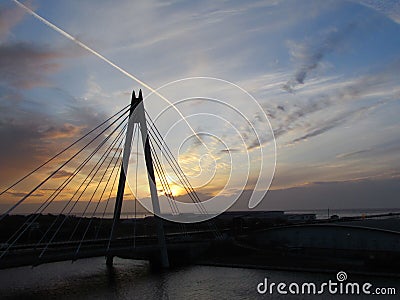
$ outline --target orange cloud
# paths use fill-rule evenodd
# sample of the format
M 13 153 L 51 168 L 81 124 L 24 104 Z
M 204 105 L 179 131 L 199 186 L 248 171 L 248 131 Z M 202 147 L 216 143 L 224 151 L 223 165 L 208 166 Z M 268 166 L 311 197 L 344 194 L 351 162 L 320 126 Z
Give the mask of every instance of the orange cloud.
M 85 126 L 79 126 L 68 123 L 64 123 L 61 127 L 58 127 L 52 126 L 47 129 L 43 131 L 44 137 L 44 138 L 49 139 L 53 139 L 70 138 L 78 136 L 83 128 L 85 128 Z

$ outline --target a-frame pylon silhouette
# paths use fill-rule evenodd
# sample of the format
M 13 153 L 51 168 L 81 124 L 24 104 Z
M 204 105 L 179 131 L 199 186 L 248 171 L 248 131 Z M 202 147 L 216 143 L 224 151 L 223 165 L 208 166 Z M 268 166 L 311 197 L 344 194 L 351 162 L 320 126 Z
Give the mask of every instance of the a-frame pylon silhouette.
M 134 90 L 132 96 L 129 114 L 129 117 L 123 153 L 123 159 L 120 172 L 119 182 L 114 210 L 113 221 L 113 225 L 111 231 L 109 248 L 110 250 L 110 245 L 115 238 L 115 229 L 120 220 L 121 211 L 128 168 L 131 148 L 134 124 L 138 124 L 140 128 L 143 147 L 150 191 L 155 221 L 157 228 L 158 243 L 160 250 L 160 261 L 163 268 L 169 268 L 169 262 L 167 250 L 162 219 L 159 217 L 161 212 L 160 205 L 158 197 L 152 158 L 144 108 L 142 92 L 140 89 L 137 99 Z M 107 255 L 107 265 L 112 265 L 113 261 L 113 255 Z

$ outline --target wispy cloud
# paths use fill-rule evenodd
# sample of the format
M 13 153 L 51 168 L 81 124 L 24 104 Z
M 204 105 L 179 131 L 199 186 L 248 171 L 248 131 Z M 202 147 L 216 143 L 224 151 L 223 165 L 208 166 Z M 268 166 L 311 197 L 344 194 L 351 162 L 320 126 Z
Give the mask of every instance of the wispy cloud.
M 49 84 L 47 80 L 46 76 L 59 70 L 61 66 L 57 59 L 65 57 L 64 53 L 60 51 L 54 50 L 48 47 L 44 47 L 29 43 L 17 43 L 13 44 L 4 44 L 0 45 L 0 72 L 2 76 L 0 80 L 8 85 L 18 89 L 27 89 L 40 86 L 45 86 Z
M 355 151 L 339 154 L 335 157 L 340 159 L 343 158 L 347 158 L 355 156 L 362 154 L 367 153 L 371 151 L 371 149 L 365 149 L 361 150 Z
M 46 46 L 34 44 L 30 42 L 15 42 L 15 40 L 8 39 L 12 29 L 24 19 L 25 11 L 10 3 L 8 5 L 2 4 L 0 7 L 0 74 L 1 72 L 0 82 L 10 87 L 18 89 L 28 89 L 34 87 L 47 85 L 47 83 L 45 79 L 47 75 L 52 73 L 59 69 L 60 65 L 55 60 L 63 56 L 63 54 Z M 26 5 L 30 6 L 30 0 Z
M 389 101 L 398 99 L 400 95 L 400 90 L 396 73 L 400 64 L 396 59 L 389 64 L 381 68 L 363 76 L 356 78 L 333 78 L 330 80 L 319 80 L 319 82 L 311 85 L 297 93 L 295 102 L 278 100 L 288 98 L 280 95 L 273 107 L 270 102 L 262 104 L 265 110 L 272 123 L 275 137 L 279 138 L 289 133 L 299 135 L 300 130 L 306 130 L 307 134 L 302 134 L 296 138 L 291 140 L 289 144 L 295 143 L 321 134 L 333 129 L 353 116 L 355 116 L 363 111 L 374 109 L 376 105 L 383 105 Z M 330 108 L 330 112 L 327 118 L 322 120 L 316 117 L 318 113 L 327 112 Z M 354 105 L 358 107 L 354 110 Z
M 18 41 L 18 39 L 9 39 L 8 37 L 11 33 L 12 29 L 22 21 L 25 14 L 25 11 L 9 2 L 10 5 L 4 6 L 0 6 L 0 72 L 2 75 L 0 78 L 0 84 L 16 89 L 28 89 L 38 87 L 49 86 L 49 75 L 59 71 L 62 66 L 61 59 L 75 56 L 82 53 L 75 48 L 68 46 L 68 48 L 59 48 L 53 46 L 30 41 Z M 30 6 L 30 0 L 26 5 Z
M 351 159 L 355 157 L 360 158 L 367 158 L 367 159 L 371 157 L 387 157 L 391 155 L 399 153 L 400 147 L 400 141 L 399 139 L 395 139 L 384 143 L 376 144 L 368 148 L 350 152 L 342 153 L 337 155 L 336 158 L 341 159 Z
M 225 153 L 239 152 L 240 151 L 239 149 L 231 148 L 226 148 L 228 149 L 224 149 L 220 150 L 220 152 Z
M 10 191 L 8 192 L 7 193 L 7 194 L 13 197 L 21 198 L 25 196 L 26 196 L 27 193 L 19 192 Z M 29 196 L 33 197 L 42 197 L 45 195 L 42 193 L 34 193 Z
M 400 25 L 400 5 L 399 1 L 393 0 L 387 0 L 383 1 L 377 0 L 357 0 L 359 1 L 354 1 L 373 9 L 387 16 L 397 23 L 399 23 Z
M 5 39 L 10 35 L 11 31 L 11 29 L 21 22 L 25 14 L 25 12 L 14 5 L 5 5 L 3 2 L 1 6 L 0 4 L 0 41 Z M 30 1 L 26 3 L 25 4 L 25 5 L 30 6 Z
M 66 178 L 73 174 L 72 172 L 64 170 L 61 170 L 59 171 L 51 177 L 54 178 Z
M 293 92 L 296 87 L 303 84 L 311 71 L 312 71 L 319 67 L 321 62 L 326 55 L 338 49 L 347 36 L 355 29 L 356 25 L 355 23 L 351 23 L 340 29 L 331 29 L 324 33 L 320 36 L 310 40 L 306 40 L 305 42 L 301 43 L 290 42 L 289 44 L 291 48 L 291 55 L 293 60 L 297 66 L 296 70 L 293 76 L 283 87 L 283 89 L 289 92 Z
M 0 163 L 1 167 L 0 178 L 3 184 L 9 183 L 46 160 L 69 144 L 73 140 L 78 138 L 86 128 L 92 128 L 104 121 L 105 115 L 95 111 L 85 103 L 76 103 L 74 99 L 70 99 L 68 109 L 61 113 L 60 112 L 55 116 L 43 109 L 42 103 L 30 102 L 22 96 L 19 101 L 5 101 L 0 96 L 0 138 L 4 147 L 0 147 Z
M 80 126 L 68 123 L 66 123 L 59 126 L 57 127 L 53 125 L 45 129 L 43 129 L 42 133 L 44 138 L 49 139 L 74 138 L 73 137 L 78 137 L 81 131 L 86 126 Z
M 92 3 L 57 2 L 41 11 L 44 15 L 109 57 L 118 64 L 147 81 L 154 87 L 176 79 L 188 76 L 215 76 L 238 83 L 265 104 L 264 108 L 271 122 L 279 147 L 283 148 L 287 145 L 323 136 L 344 124 L 357 126 L 361 109 L 365 114 L 374 109 L 374 103 L 400 95 L 398 80 L 398 65 L 394 64 L 387 69 L 364 75 L 369 66 L 334 64 L 342 58 L 353 63 L 342 49 L 359 49 L 358 41 L 366 44 L 365 55 L 378 65 L 390 59 L 398 46 L 395 42 L 384 46 L 385 58 L 379 58 L 381 47 L 374 47 L 372 40 L 391 31 L 396 25 L 386 21 L 378 24 L 390 29 L 383 34 L 368 31 L 368 35 L 358 30 L 358 23 L 377 13 L 351 3 L 338 1 L 307 1 L 303 3 L 287 1 L 217 2 L 213 1 L 186 3 L 179 1 L 154 1 L 136 2 L 122 0 L 116 5 L 110 2 L 98 2 L 95 10 Z M 130 98 L 124 93 L 132 87 L 132 82 L 117 76 L 90 56 L 74 61 L 65 68 L 65 58 L 68 54 L 63 47 L 65 41 L 60 37 L 54 37 L 45 30 L 41 31 L 41 23 L 31 22 L 35 28 L 16 27 L 23 19 L 24 12 L 9 3 L 0 10 L 0 56 L 0 137 L 5 137 L 8 147 L 0 150 L 4 155 L 0 156 L 3 179 L 14 176 L 17 168 L 27 169 L 41 161 L 83 130 L 102 121 L 103 111 L 114 112 Z M 216 128 L 230 143 L 215 148 L 215 157 L 237 156 L 247 149 L 255 149 L 271 140 L 271 135 L 262 134 L 258 142 L 250 128 L 237 125 L 243 141 L 226 128 Z M 373 153 L 367 152 L 349 154 L 352 149 L 338 146 L 332 157 L 342 151 L 341 163 L 349 165 L 351 159 Z M 186 169 L 193 173 L 200 172 L 198 160 L 188 153 L 180 158 L 186 160 Z M 265 133 L 267 124 L 260 122 L 244 101 L 240 98 L 252 124 Z M 65 101 L 53 96 L 52 85 L 61 86 L 74 96 Z M 300 147 L 292 147 L 291 163 L 300 155 L 296 150 L 301 148 L 322 153 L 327 149 L 307 149 L 308 143 L 302 143 Z M 25 38 L 32 32 L 39 33 L 37 41 L 47 41 L 52 44 L 33 44 Z M 378 4 L 392 11 L 397 6 L 390 1 Z M 196 113 L 205 105 L 201 103 L 187 112 Z M 327 171 L 325 161 L 315 178 Z M 296 174 L 296 180 L 303 179 L 304 167 Z M 33 105 L 24 96 L 30 88 L 36 88 L 29 92 Z M 368 149 L 368 145 L 361 144 L 353 150 Z M 328 76 L 320 78 L 319 71 L 328 71 Z M 243 121 L 235 116 L 233 122 L 240 125 Z M 366 139 L 371 137 L 370 128 L 366 128 Z M 17 29 L 21 36 L 13 36 L 13 28 Z M 359 19 L 352 24 L 349 14 Z M 290 48 L 289 56 L 284 52 L 288 44 Z M 346 14 L 350 5 L 354 12 Z M 52 104 L 52 99 L 57 99 L 57 104 Z M 26 42 L 14 42 L 21 38 Z M 285 171 L 292 174 L 293 168 Z
M 346 111 L 338 115 L 334 118 L 329 119 L 325 120 L 321 123 L 316 125 L 311 131 L 304 135 L 294 139 L 290 144 L 294 144 L 325 133 L 339 126 L 343 125 L 351 119 L 356 116 L 360 115 L 366 111 L 376 107 L 377 106 L 367 107 L 351 111 Z

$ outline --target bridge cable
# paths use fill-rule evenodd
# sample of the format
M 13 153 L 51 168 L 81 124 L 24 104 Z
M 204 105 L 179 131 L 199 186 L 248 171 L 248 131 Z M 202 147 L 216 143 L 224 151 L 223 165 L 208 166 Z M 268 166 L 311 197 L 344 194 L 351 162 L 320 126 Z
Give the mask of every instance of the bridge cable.
M 65 180 L 46 200 L 36 211 L 36 214 L 41 208 L 41 213 L 50 205 L 61 192 L 72 180 L 82 169 L 98 151 L 105 143 L 111 136 L 110 134 L 102 143 L 98 145 L 94 151 L 78 166 L 70 176 L 70 177 Z M 1 259 L 7 251 L 13 246 L 26 231 L 37 219 L 41 214 L 37 214 L 34 219 L 15 239 L 8 247 L 4 253 L 0 257 Z M 42 237 L 37 245 L 42 241 L 44 237 L 58 219 L 59 214 L 56 219 L 47 230 L 45 234 Z M 111 128 L 112 124 L 106 128 L 106 129 Z M 15 235 L 14 235 L 8 239 L 11 240 Z M 43 206 L 47 201 L 47 204 L 44 208 Z M 93 140 L 89 143 L 85 147 L 89 145 Z M 52 198 L 50 202 L 48 202 L 50 198 Z M 62 209 L 61 213 L 64 211 Z M 18 232 L 20 230 L 20 229 L 16 231 Z M 117 128 L 122 124 L 121 123 Z
M 186 176 L 179 166 L 180 165 L 176 166 L 177 162 L 175 160 L 176 164 L 175 163 L 176 168 L 180 168 L 177 170 L 171 166 L 172 165 L 168 157 L 170 158 L 175 159 L 173 155 L 171 153 L 167 154 L 166 158 L 172 168 L 173 171 L 185 189 L 188 195 L 196 205 L 197 208 L 199 209 L 200 213 L 207 214 L 207 212 L 199 198 L 197 194 L 194 190 L 187 178 Z M 214 222 L 215 221 L 209 221 L 207 224 L 213 232 L 216 237 L 221 238 L 222 236 Z M 164 141 L 160 141 L 160 145 L 156 140 L 156 144 L 162 152 L 162 148 L 166 149 L 168 147 L 165 143 Z M 149 134 L 154 140 L 154 135 L 150 130 Z M 186 185 L 182 180 L 183 176 L 186 180 Z M 161 142 L 165 144 L 165 147 L 160 146 Z M 193 197 L 193 195 L 197 195 L 197 198 Z M 200 210 L 201 207 L 204 210 Z
M 106 166 L 106 171 L 103 175 L 99 182 L 103 179 L 104 176 L 107 172 L 111 164 L 114 160 L 117 153 L 118 152 L 120 153 L 119 154 L 115 162 L 109 177 L 108 178 L 105 186 L 102 192 L 94 210 L 91 215 L 90 220 L 83 235 L 76 252 L 75 256 L 77 255 L 85 238 L 88 231 L 92 223 L 93 219 L 106 190 L 114 172 L 115 171 L 117 166 L 119 166 L 119 159 L 121 155 L 122 151 L 114 151 L 114 154 L 107 167 Z M 120 149 L 121 146 L 124 139 L 121 139 L 116 149 Z M 118 172 L 115 173 L 118 174 Z
M 188 180 L 187 181 L 187 177 L 185 181 L 185 176 L 183 172 L 180 168 L 179 165 L 177 167 L 176 165 L 171 157 L 173 157 L 172 154 L 168 153 L 165 156 L 172 169 L 174 173 L 177 177 L 186 191 L 188 195 L 192 200 L 195 204 L 200 204 L 199 206 L 196 206 L 200 213 L 206 214 L 207 212 L 201 204 L 200 203 L 201 201 L 195 197 L 194 198 L 195 193 Z M 149 134 L 153 139 L 155 143 L 160 150 L 161 151 L 166 148 L 162 146 L 163 141 L 160 141 L 158 137 L 154 133 L 150 131 Z
M 155 133 L 151 135 L 155 135 L 160 144 L 156 143 L 162 152 L 161 148 L 165 149 L 167 154 L 166 159 L 170 158 L 172 161 L 172 165 L 169 160 L 169 163 L 178 179 L 180 180 L 188 195 L 196 205 L 196 202 L 204 211 L 198 210 L 202 213 L 207 214 L 207 211 L 201 201 L 197 194 L 191 185 L 186 175 L 180 167 L 180 166 L 170 149 L 162 137 L 162 136 L 155 124 L 150 115 L 145 111 L 147 118 L 151 123 L 149 123 L 150 133 Z M 222 238 L 222 234 L 219 231 L 214 221 L 212 220 L 207 223 L 213 231 L 216 237 Z M 189 193 L 187 189 L 186 184 L 190 191 Z M 174 165 L 175 169 L 171 166 Z M 195 199 L 192 198 L 194 195 Z M 185 181 L 185 183 L 181 181 Z
M 105 218 L 105 214 L 111 197 L 111 195 L 114 189 L 114 187 L 118 177 L 118 172 L 117 172 L 114 178 L 114 180 L 109 194 L 107 199 L 105 207 L 103 211 L 99 226 L 98 225 L 98 229 L 96 233 L 95 239 L 97 239 L 100 231 L 100 229 L 102 225 L 103 219 Z M 121 160 L 121 164 L 122 162 L 121 158 L 122 154 L 122 151 L 119 156 L 119 160 Z M 120 162 L 118 161 L 117 161 L 118 164 Z
M 166 157 L 170 165 L 175 173 L 179 177 L 182 184 L 186 191 L 186 184 L 190 191 L 188 195 L 197 198 L 191 201 L 198 202 L 202 206 L 204 214 L 208 214 L 204 207 L 201 203 L 201 200 L 191 185 L 186 175 L 181 168 L 175 157 L 173 155 L 170 149 L 162 137 L 162 136 L 155 124 L 152 120 L 150 116 L 146 111 L 147 116 L 150 121 L 149 127 L 151 131 L 156 138 L 156 143 L 158 139 L 157 144 L 160 150 L 165 149 L 167 154 Z
M 185 174 L 182 170 L 179 165 L 168 146 L 163 139 L 161 135 L 148 113 L 146 113 L 152 124 L 149 123 L 149 135 L 155 140 L 156 144 L 161 151 L 166 150 L 166 158 L 175 174 L 187 192 L 188 196 L 191 198 L 194 203 L 200 206 L 196 206 L 200 212 L 200 213 L 207 214 L 207 212 L 205 208 L 197 194 L 191 185 Z M 214 233 L 216 237 L 221 238 L 222 236 L 214 222 L 215 221 L 211 221 L 207 224 Z M 199 209 L 200 208 L 199 207 L 203 209 Z
M 4 194 L 5 193 L 12 188 L 33 174 L 50 162 L 72 147 L 92 133 L 99 128 L 126 109 L 131 105 L 127 105 L 129 106 L 126 106 L 103 122 L 91 130 L 74 142 L 43 163 L 33 170 L 28 173 L 11 185 L 1 192 L 0 191 L 0 195 Z M 124 112 L 125 113 L 129 111 L 129 109 Z
M 40 259 L 52 243 L 54 239 L 57 235 L 61 229 L 63 225 L 70 215 L 73 209 L 88 186 L 91 183 L 92 179 L 88 182 L 88 184 L 84 190 L 81 194 L 79 198 L 75 201 L 73 205 L 65 217 L 61 222 L 54 234 L 52 236 L 50 240 L 49 240 L 39 256 Z M 97 173 L 97 172 L 99 169 L 99 167 L 94 175 L 95 177 Z M 79 223 L 81 220 L 83 219 L 79 219 Z M 108 153 L 110 153 L 109 151 Z M 104 160 L 103 161 L 104 163 Z
M 106 153 L 108 153 L 113 147 L 118 139 L 121 138 L 124 131 L 126 127 L 126 124 L 120 131 L 119 133 L 112 143 L 110 144 L 105 152 L 92 169 L 83 181 L 82 183 L 68 202 L 64 207 L 60 213 L 61 215 L 68 206 L 72 200 L 73 198 L 78 192 L 83 185 L 90 176 L 93 171 L 102 159 Z M 97 150 L 101 149 L 112 136 L 118 128 L 122 125 L 124 121 L 122 121 L 113 131 L 113 132 L 104 139 L 98 146 L 88 157 L 86 161 L 85 166 L 90 160 L 99 151 Z M 51 225 L 46 232 L 39 243 L 43 240 L 44 237 L 47 233 L 52 227 L 57 220 L 57 218 Z
M 4 213 L 0 216 L 0 222 L 11 212 L 18 206 L 23 202 L 34 192 L 38 189 L 51 178 L 60 170 L 71 161 L 78 155 L 89 145 L 101 135 L 109 128 L 117 122 L 123 115 L 119 117 L 110 124 L 107 128 L 103 130 L 88 143 L 65 162 L 47 177 L 27 194 L 15 204 Z
M 108 168 L 113 160 L 110 160 L 110 161 L 104 172 L 101 177 L 95 189 L 82 214 L 74 230 L 71 235 L 69 240 L 71 240 L 74 234 L 79 226 L 80 222 L 84 216 L 99 187 L 101 184 L 104 177 L 107 172 Z M 122 137 L 122 134 L 127 126 L 127 124 L 126 124 L 121 131 L 119 136 L 116 138 L 111 147 L 110 150 L 106 156 L 104 156 L 104 159 L 98 169 L 99 171 L 102 166 L 105 161 L 106 161 L 107 157 L 111 152 L 115 146 L 118 140 L 118 139 Z M 119 143 L 117 148 L 119 148 L 121 145 L 124 139 L 122 138 Z M 92 181 L 95 177 L 94 177 L 97 173 L 96 171 L 96 174 L 92 177 Z M 114 154 L 113 159 L 115 156 L 116 152 L 114 152 Z M 87 187 L 90 186 L 88 182 Z
M 180 213 L 179 209 L 176 203 L 176 201 L 169 184 L 166 177 L 165 172 L 160 161 L 156 152 L 154 148 L 152 140 L 149 140 L 152 147 L 151 148 L 152 152 L 154 152 L 153 157 L 154 155 L 157 165 L 156 164 L 157 169 L 156 170 L 158 178 L 159 178 L 166 196 L 169 201 L 172 213 L 179 215 Z M 179 223 L 178 223 L 181 230 L 187 236 L 187 232 L 185 224 Z
M 92 169 L 86 177 L 79 187 L 75 192 L 71 198 L 68 202 L 64 207 L 61 212 L 62 214 L 66 208 L 67 208 L 69 204 L 75 196 L 86 181 L 91 175 L 91 174 L 97 166 L 99 164 L 100 160 L 98 160 L 94 167 Z M 103 140 L 99 146 L 103 146 L 112 135 L 123 123 L 122 121 L 121 123 L 108 137 Z M 54 221 L 53 223 L 48 229 L 45 235 L 47 234 L 47 233 L 51 228 L 54 224 Z M 95 153 L 92 154 L 91 158 L 93 157 Z M 40 242 L 39 243 L 43 240 L 44 236 L 43 236 Z M 112 146 L 111 144 L 108 149 Z M 105 153 L 104 153 L 102 157 L 103 157 Z M 123 130 L 120 131 L 123 132 Z
M 72 201 L 72 200 L 79 191 L 86 181 L 91 175 L 96 168 L 97 169 L 91 178 L 88 182 L 76 201 L 75 201 L 67 214 L 58 227 L 55 233 L 54 233 L 44 249 L 39 256 L 40 259 L 55 237 L 58 233 L 72 211 L 75 207 L 77 203 L 84 193 L 89 185 L 96 175 L 98 171 L 104 162 L 103 158 L 110 153 L 116 142 L 116 139 L 114 141 L 103 154 L 100 159 L 99 159 L 86 177 L 81 184 L 67 203 L 62 210 L 61 213 L 65 210 Z M 112 135 L 123 123 L 128 117 L 126 117 L 123 122 L 120 123 L 113 131 L 103 142 L 104 144 Z M 49 227 L 39 243 L 43 240 L 44 236 L 46 236 L 50 229 L 54 226 L 55 222 L 53 222 L 51 227 Z M 120 133 L 124 132 L 122 129 Z M 57 218 L 60 216 L 59 214 Z
M 162 166 L 160 162 L 157 154 L 154 148 L 152 141 L 149 138 L 150 145 L 151 145 L 150 149 L 153 157 L 154 157 L 154 164 L 156 172 L 162 186 L 165 195 L 168 201 L 172 213 L 179 214 L 179 210 L 177 206 L 176 205 L 175 200 L 170 187 L 168 183 L 164 172 L 163 171 Z
M 57 197 L 64 189 L 74 178 L 86 165 L 89 161 L 98 151 L 102 145 L 98 145 L 96 149 L 83 161 L 81 163 L 67 178 L 61 185 L 57 187 L 54 191 L 36 210 L 22 225 L 7 241 L 8 244 L 20 230 L 25 229 L 16 239 L 18 240 L 21 236 L 40 216 L 44 211 Z

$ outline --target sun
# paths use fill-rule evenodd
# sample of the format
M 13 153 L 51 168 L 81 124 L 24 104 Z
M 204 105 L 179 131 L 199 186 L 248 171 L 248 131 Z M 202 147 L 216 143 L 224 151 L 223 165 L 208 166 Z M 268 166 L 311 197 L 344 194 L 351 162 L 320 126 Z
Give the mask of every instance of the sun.
M 185 189 L 182 187 L 173 183 L 170 183 L 169 186 L 173 197 L 174 195 L 174 197 L 179 196 L 185 194 Z

